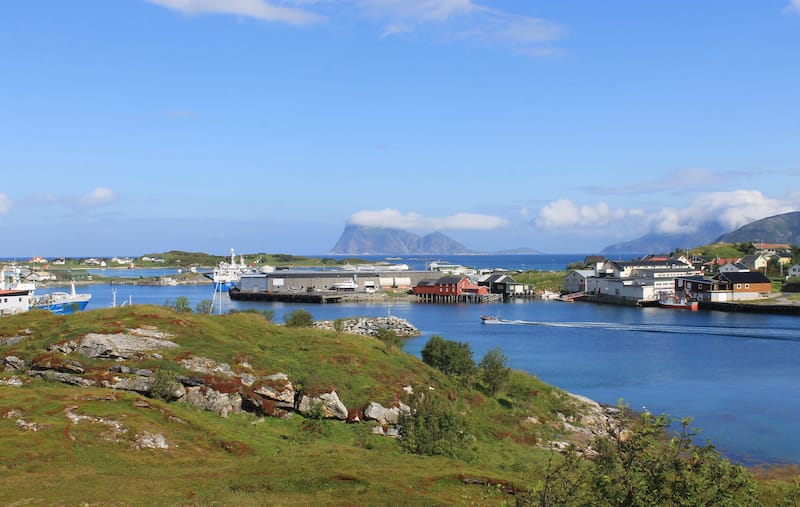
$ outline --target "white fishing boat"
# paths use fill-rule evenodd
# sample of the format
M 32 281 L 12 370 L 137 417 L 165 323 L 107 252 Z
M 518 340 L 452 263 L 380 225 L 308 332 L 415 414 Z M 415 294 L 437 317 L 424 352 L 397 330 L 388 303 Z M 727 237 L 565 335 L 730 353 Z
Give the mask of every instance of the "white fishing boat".
M 31 296 L 30 301 L 30 309 L 37 309 L 46 310 L 56 314 L 70 314 L 77 313 L 85 309 L 92 297 L 92 294 L 80 294 L 76 293 L 74 282 L 71 286 L 71 292 L 64 292 L 58 291 L 47 294 Z
M 222 261 L 213 271 L 210 277 L 212 279 L 215 291 L 225 290 L 229 290 L 237 285 L 240 279 L 241 275 L 250 271 L 244 261 L 242 255 L 237 265 L 235 258 L 235 251 L 231 247 L 230 262 Z

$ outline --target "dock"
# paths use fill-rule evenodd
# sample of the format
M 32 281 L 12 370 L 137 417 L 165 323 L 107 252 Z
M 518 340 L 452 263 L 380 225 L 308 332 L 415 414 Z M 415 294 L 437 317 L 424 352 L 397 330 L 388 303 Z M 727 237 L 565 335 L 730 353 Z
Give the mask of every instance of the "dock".
M 343 295 L 333 292 L 299 292 L 277 291 L 241 292 L 237 287 L 229 290 L 230 300 L 246 301 L 281 302 L 309 303 L 318 304 L 339 303 L 343 300 Z

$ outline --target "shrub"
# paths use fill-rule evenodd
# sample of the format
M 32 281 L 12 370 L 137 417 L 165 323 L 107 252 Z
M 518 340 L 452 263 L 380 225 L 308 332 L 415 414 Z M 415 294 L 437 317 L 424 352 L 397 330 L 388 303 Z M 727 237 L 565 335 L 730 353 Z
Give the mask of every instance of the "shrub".
M 179 313 L 191 313 L 192 311 L 188 298 L 185 296 L 178 296 L 174 301 L 167 299 L 165 302 L 165 306 L 172 308 Z
M 178 375 L 176 371 L 166 368 L 162 368 L 155 371 L 154 377 L 150 392 L 151 397 L 165 401 L 169 401 L 173 399 L 176 391 L 182 386 L 178 381 Z
M 421 355 L 423 362 L 438 369 L 447 375 L 460 381 L 468 387 L 471 383 L 475 368 L 475 364 L 473 358 L 471 349 L 468 343 L 448 340 L 442 338 L 434 334 L 421 351 Z
M 386 328 L 378 328 L 374 336 L 381 341 L 389 348 L 401 348 L 404 342 L 402 338 L 397 333 L 390 329 Z
M 284 314 L 284 319 L 286 327 L 311 327 L 313 324 L 313 316 L 307 311 L 302 309 L 298 309 L 291 312 L 288 316 Z
M 687 418 L 682 421 L 681 430 L 668 439 L 664 438 L 664 431 L 671 423 L 671 418 L 644 413 L 627 431 L 597 438 L 592 445 L 599 455 L 590 462 L 579 457 L 573 448 L 567 451 L 562 462 L 556 465 L 549 463 L 543 481 L 524 494 L 516 495 L 517 506 L 577 506 L 581 505 L 606 506 L 628 505 L 667 506 L 713 505 L 724 506 L 741 506 L 758 505 L 755 484 L 745 468 L 729 463 L 709 442 L 704 446 L 693 445 L 692 438 L 697 434 L 687 428 L 692 419 Z
M 507 364 L 508 357 L 497 347 L 488 351 L 479 363 L 478 368 L 482 380 L 489 394 L 495 396 L 502 390 L 508 380 L 511 371 Z
M 410 403 L 411 413 L 402 413 L 399 422 L 400 444 L 403 449 L 410 453 L 422 455 L 440 455 L 455 458 L 468 459 L 472 453 L 468 445 L 472 437 L 469 435 L 467 422 L 455 412 L 451 406 L 437 397 L 422 394 L 414 397 Z

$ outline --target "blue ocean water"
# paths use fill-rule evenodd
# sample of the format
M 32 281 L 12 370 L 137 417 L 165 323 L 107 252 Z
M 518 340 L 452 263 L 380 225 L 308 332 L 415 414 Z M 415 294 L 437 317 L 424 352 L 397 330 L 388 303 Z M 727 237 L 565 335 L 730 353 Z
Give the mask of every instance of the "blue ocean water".
M 469 343 L 477 362 L 487 350 L 500 346 L 512 365 L 557 386 L 610 405 L 621 399 L 633 409 L 647 408 L 654 413 L 666 413 L 678 418 L 690 416 L 702 431 L 697 441 L 702 444 L 708 438 L 731 459 L 747 462 L 800 462 L 800 440 L 796 435 L 796 421 L 800 420 L 800 321 L 795 316 L 702 312 L 545 301 L 528 301 L 472 305 L 441 305 L 406 303 L 312 305 L 231 301 L 226 294 L 216 295 L 209 285 L 172 287 L 91 285 L 78 288 L 94 295 L 87 310 L 110 306 L 115 289 L 117 304 L 130 300 L 135 304 L 164 304 L 181 296 L 187 297 L 193 307 L 202 300 L 215 300 L 215 312 L 252 308 L 273 310 L 278 322 L 296 308 L 304 308 L 318 320 L 357 316 L 395 315 L 406 319 L 422 330 L 423 336 L 409 340 L 404 350 L 417 356 L 432 334 Z M 516 325 L 483 325 L 479 316 L 486 313 L 527 323 Z M 547 268 L 547 259 L 527 262 Z M 477 264 L 481 266 L 504 267 L 499 264 Z M 453 257 L 444 260 L 465 264 Z

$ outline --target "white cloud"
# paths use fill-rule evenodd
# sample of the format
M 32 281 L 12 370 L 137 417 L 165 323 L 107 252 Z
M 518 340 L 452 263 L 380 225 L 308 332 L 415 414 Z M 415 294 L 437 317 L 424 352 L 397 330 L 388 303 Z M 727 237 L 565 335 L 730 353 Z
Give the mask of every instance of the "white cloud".
M 10 210 L 12 206 L 12 201 L 6 194 L 0 193 L 0 215 L 7 214 Z
M 544 206 L 534 220 L 535 225 L 544 229 L 552 229 L 564 227 L 572 227 L 589 228 L 604 227 L 616 222 L 632 217 L 641 216 L 643 212 L 637 209 L 611 209 L 604 201 L 591 206 L 579 206 L 567 199 L 559 199 Z
M 567 34 L 563 26 L 551 21 L 534 17 L 502 11 L 481 5 L 471 0 L 362 0 L 357 4 L 367 15 L 384 24 L 383 36 L 412 32 L 424 29 L 435 29 L 439 36 L 448 40 L 475 40 L 487 43 L 499 43 L 513 46 L 522 53 L 537 57 L 548 57 L 563 53 L 563 51 L 541 45 L 559 40 Z
M 746 224 L 763 218 L 796 210 L 798 207 L 797 198 L 775 199 L 766 197 L 758 190 L 737 190 L 728 192 L 715 192 L 702 195 L 695 199 L 689 206 L 682 208 L 666 208 L 654 214 L 650 222 L 653 231 L 669 233 L 674 232 L 692 232 L 705 223 L 717 222 L 728 230 L 734 230 Z
M 82 206 L 91 207 L 106 204 L 115 201 L 117 198 L 117 194 L 110 189 L 103 187 L 97 187 L 89 192 L 89 193 L 81 197 L 79 201 Z
M 297 25 L 305 25 L 319 21 L 321 17 L 313 13 L 301 9 L 276 5 L 262 0 L 145 0 L 151 3 L 187 14 L 229 14 L 250 17 L 271 22 L 279 22 Z
M 96 187 L 87 193 L 82 195 L 68 194 L 57 195 L 53 194 L 34 194 L 28 195 L 25 199 L 25 204 L 29 206 L 41 207 L 44 206 L 59 205 L 75 209 L 88 208 L 100 206 L 114 202 L 118 199 L 118 194 L 109 188 L 101 187 Z
M 426 217 L 415 212 L 403 213 L 396 209 L 387 208 L 383 210 L 367 210 L 354 213 L 348 220 L 349 224 L 370 227 L 379 227 L 429 231 L 444 230 L 493 230 L 503 228 L 510 224 L 507 220 L 488 215 L 467 213 L 458 213 L 445 217 Z
M 636 233 L 646 232 L 669 233 L 688 233 L 696 231 L 704 225 L 718 223 L 725 229 L 732 231 L 746 224 L 763 218 L 800 209 L 800 195 L 796 194 L 784 199 L 777 199 L 766 197 L 758 190 L 737 190 L 728 192 L 716 192 L 700 195 L 688 205 L 680 208 L 666 207 L 659 210 L 647 212 L 640 209 L 612 209 L 604 202 L 589 206 L 579 206 L 567 199 L 553 201 L 542 208 L 534 220 L 535 225 L 544 229 L 571 228 L 589 229 L 593 228 L 629 225 L 638 229 Z
M 800 0 L 790 0 L 790 2 L 785 9 L 788 12 L 795 11 L 793 12 L 800 13 Z
M 379 24 L 382 37 L 424 32 L 439 41 L 478 41 L 484 43 L 510 46 L 523 54 L 536 57 L 548 57 L 563 54 L 562 50 L 546 45 L 564 38 L 566 31 L 562 25 L 548 20 L 487 7 L 471 0 L 144 0 L 154 4 L 186 14 L 226 14 L 249 17 L 266 21 L 287 23 L 302 26 L 329 19 L 335 24 L 346 24 L 348 17 L 358 17 Z
M 483 9 L 470 0 L 359 0 L 358 4 L 360 8 L 377 16 L 418 21 L 441 22 L 456 16 L 466 15 Z

